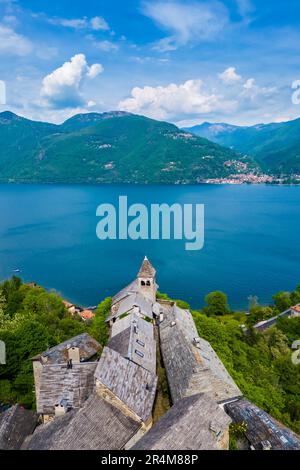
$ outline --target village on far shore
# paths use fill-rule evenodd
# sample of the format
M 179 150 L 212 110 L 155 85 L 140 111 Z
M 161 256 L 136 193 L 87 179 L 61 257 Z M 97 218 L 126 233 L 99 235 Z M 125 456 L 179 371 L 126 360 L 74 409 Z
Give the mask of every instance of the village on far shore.
M 233 174 L 227 177 L 221 178 L 214 178 L 199 180 L 199 183 L 206 184 L 228 184 L 232 185 L 249 184 L 262 184 L 285 185 L 300 185 L 300 175 L 283 176 L 279 177 L 266 174 L 244 173 L 236 173 L 238 174 Z
M 99 343 L 87 333 L 83 333 L 36 355 L 32 360 L 35 384 L 36 412 L 30 411 L 16 404 L 0 414 L 0 449 L 45 450 L 229 450 L 229 428 L 232 423 L 245 425 L 246 442 L 243 449 L 260 450 L 300 450 L 300 437 L 247 399 L 240 390 L 209 342 L 199 336 L 191 312 L 178 306 L 175 301 L 158 298 L 157 293 L 156 271 L 146 256 L 135 279 L 113 297 L 110 313 L 106 321 L 109 328 L 109 342 L 102 350 Z M 157 405 L 157 394 L 162 385 L 162 369 L 165 375 L 170 399 L 169 409 L 158 416 L 153 410 Z M 94 307 L 85 310 L 65 300 L 65 306 L 71 314 L 79 314 L 85 322 L 92 318 Z M 300 304 L 281 314 L 289 317 L 300 316 Z M 256 329 L 266 329 L 277 321 L 273 318 L 257 325 Z

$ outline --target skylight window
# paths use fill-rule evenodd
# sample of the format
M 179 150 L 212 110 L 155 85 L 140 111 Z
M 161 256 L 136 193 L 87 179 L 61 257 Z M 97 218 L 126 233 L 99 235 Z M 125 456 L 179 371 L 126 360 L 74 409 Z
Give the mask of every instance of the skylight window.
M 135 354 L 142 358 L 144 357 L 144 354 L 138 350 L 135 350 Z

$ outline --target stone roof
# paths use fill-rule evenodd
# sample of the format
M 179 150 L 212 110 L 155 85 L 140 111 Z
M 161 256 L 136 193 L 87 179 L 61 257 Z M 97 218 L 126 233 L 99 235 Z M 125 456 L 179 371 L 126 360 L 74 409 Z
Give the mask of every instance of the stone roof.
M 231 421 L 228 415 L 223 411 L 219 405 L 207 395 L 203 394 L 199 394 L 184 398 L 178 401 L 132 448 L 133 450 L 216 450 L 222 447 L 221 440 Z
M 107 388 L 126 405 L 132 411 L 145 423 L 151 415 L 156 392 L 157 380 L 156 375 L 131 361 L 123 357 L 117 352 L 107 347 L 105 347 L 95 372 L 96 379 Z
M 119 319 L 113 323 L 111 327 L 110 334 L 111 338 L 119 334 L 130 327 L 131 323 L 136 315 L 133 313 L 131 313 L 120 319 Z
M 137 329 L 131 325 L 131 334 L 128 353 L 128 358 L 132 361 L 153 373 L 154 375 L 156 372 L 156 341 L 142 332 L 141 330 Z
M 65 363 L 68 359 L 68 349 L 72 347 L 77 347 L 80 351 L 80 357 L 84 360 L 88 360 L 94 356 L 101 348 L 100 344 L 93 338 L 87 333 L 83 333 L 75 337 L 69 339 L 32 358 L 32 360 L 42 360 L 43 363 L 53 364 L 58 363 Z
M 135 280 L 134 281 L 117 293 L 112 299 L 112 306 L 116 304 L 118 302 L 126 297 L 131 294 L 137 293 L 138 291 L 138 282 L 139 281 Z
M 168 309 L 168 318 L 169 322 L 176 321 L 182 332 L 188 341 L 193 342 L 193 340 L 199 336 L 195 323 L 190 311 L 186 309 L 181 309 L 175 304 L 172 309 Z M 168 323 L 166 322 L 163 324 L 165 325 Z
M 154 337 L 153 328 L 153 324 L 147 321 L 146 321 L 138 315 L 134 313 L 131 313 L 124 317 L 120 319 L 119 319 L 112 324 L 111 331 L 111 337 L 113 337 L 118 334 L 130 327 L 133 322 L 135 322 L 137 326 L 138 329 L 140 330 L 149 337 L 153 338 Z
M 122 356 L 126 358 L 128 358 L 128 353 L 131 334 L 131 326 L 129 326 L 129 327 L 118 334 L 114 336 L 109 340 L 108 345 L 109 348 L 117 352 Z
M 233 380 L 209 343 L 195 335 L 198 334 L 190 312 L 181 309 L 169 307 L 165 310 L 164 319 L 160 325 L 160 342 L 163 359 L 165 366 L 173 403 L 175 403 L 183 397 L 201 393 L 207 393 L 212 398 L 218 402 L 223 402 L 242 396 L 241 392 Z
M 37 412 L 43 414 L 47 414 L 51 415 L 55 413 L 55 405 L 63 402 L 67 408 L 74 409 L 82 408 L 83 404 L 93 391 L 94 387 L 94 373 L 98 363 L 96 362 L 84 362 L 79 364 L 73 363 L 72 369 L 68 369 L 66 364 L 47 364 L 43 366 L 41 373 L 39 393 L 37 405 Z
M 33 434 L 27 437 L 22 446 L 22 450 L 53 450 L 60 439 L 71 420 L 72 420 L 77 412 L 74 410 L 68 412 L 64 415 L 57 417 L 53 420 L 49 421 L 45 424 L 39 425 L 35 430 Z
M 19 450 L 24 442 L 25 438 L 33 432 L 37 423 L 37 415 L 33 412 L 25 409 L 19 405 L 15 405 L 0 414 L 0 450 Z
M 108 347 L 119 353 L 124 357 L 129 359 L 139 365 L 148 370 L 154 374 L 156 373 L 156 342 L 153 337 L 154 336 L 153 329 L 153 324 L 146 321 L 145 320 L 134 315 L 129 315 L 133 318 L 128 327 L 110 339 L 108 343 Z
M 117 318 L 127 313 L 132 313 L 133 311 L 138 312 L 147 317 L 151 320 L 153 318 L 152 305 L 144 296 L 138 293 L 134 293 L 129 295 L 122 300 L 121 300 L 119 305 L 117 311 L 109 316 L 106 321 L 110 321 L 113 318 Z
M 110 404 L 94 393 L 86 402 L 83 408 L 78 411 L 72 411 L 61 417 L 59 417 L 44 425 L 39 426 L 34 434 L 26 443 L 25 449 L 29 450 L 122 450 L 126 444 L 137 432 L 142 424 L 125 415 L 121 411 Z
M 247 429 L 246 436 L 250 443 L 255 449 L 262 450 L 262 442 L 267 441 L 270 443 L 272 450 L 300 450 L 300 437 L 288 428 L 273 418 L 267 413 L 246 399 L 242 399 L 225 405 L 225 410 L 232 419 L 233 421 L 238 423 L 243 422 L 247 423 Z
M 156 274 L 156 271 L 150 262 L 146 256 L 137 275 L 138 278 L 154 278 Z

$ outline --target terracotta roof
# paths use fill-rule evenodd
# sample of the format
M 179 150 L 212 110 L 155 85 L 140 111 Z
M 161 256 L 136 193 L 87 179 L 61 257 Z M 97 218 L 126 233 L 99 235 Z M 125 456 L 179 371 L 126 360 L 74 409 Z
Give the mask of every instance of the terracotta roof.
M 80 317 L 85 320 L 89 320 L 95 317 L 95 313 L 93 311 L 86 309 L 80 312 L 79 313 Z
M 292 307 L 291 309 L 296 312 L 299 313 L 300 313 L 300 304 L 297 305 Z
M 138 277 L 143 277 L 147 278 L 149 277 L 151 278 L 155 277 L 156 272 L 154 268 L 151 264 L 147 257 L 145 257 L 137 276 Z

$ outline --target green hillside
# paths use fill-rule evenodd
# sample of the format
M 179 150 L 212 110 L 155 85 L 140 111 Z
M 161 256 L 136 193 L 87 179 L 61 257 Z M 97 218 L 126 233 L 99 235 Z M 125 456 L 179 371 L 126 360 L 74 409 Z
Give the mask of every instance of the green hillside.
M 300 118 L 286 123 L 263 124 L 249 127 L 242 127 L 232 126 L 225 124 L 212 124 L 206 123 L 186 130 L 194 133 L 199 136 L 206 137 L 219 144 L 234 149 L 234 150 L 251 156 L 258 161 L 264 170 L 269 172 L 278 174 L 282 173 L 287 174 L 300 174 Z
M 224 148 L 207 140 L 182 131 L 172 124 L 157 121 L 140 116 L 119 112 L 101 114 L 94 113 L 75 116 L 61 125 L 55 125 L 30 121 L 9 113 L 0 113 L 0 181 L 23 182 L 63 182 L 70 183 L 81 182 L 104 183 L 120 182 L 131 183 L 194 183 L 204 178 L 223 177 L 232 173 L 232 169 L 223 164 L 229 160 L 241 160 L 249 163 L 249 169 L 257 168 L 251 159 L 243 158 L 230 149 Z

